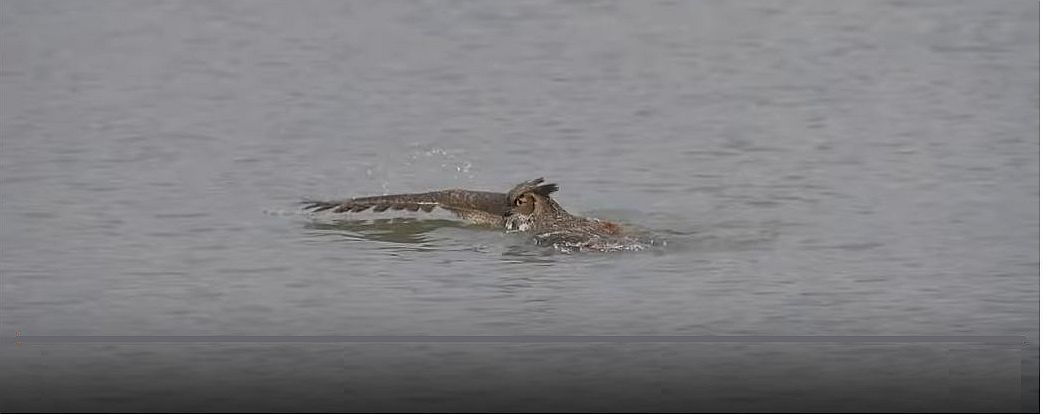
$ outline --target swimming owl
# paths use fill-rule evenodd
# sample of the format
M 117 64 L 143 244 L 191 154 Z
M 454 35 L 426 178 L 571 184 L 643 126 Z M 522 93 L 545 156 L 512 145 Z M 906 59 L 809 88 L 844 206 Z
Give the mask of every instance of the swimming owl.
M 603 220 L 571 215 L 550 196 L 560 188 L 554 183 L 544 183 L 543 177 L 518 184 L 506 193 L 457 189 L 442 190 L 419 193 L 361 197 L 336 201 L 305 200 L 305 209 L 315 212 L 330 211 L 336 213 L 361 212 L 371 208 L 376 212 L 383 212 L 388 210 L 431 211 L 436 207 L 451 211 L 468 222 L 502 228 L 508 231 L 530 233 L 539 244 L 565 245 L 580 248 L 591 246 L 622 236 L 622 231 L 619 225 Z

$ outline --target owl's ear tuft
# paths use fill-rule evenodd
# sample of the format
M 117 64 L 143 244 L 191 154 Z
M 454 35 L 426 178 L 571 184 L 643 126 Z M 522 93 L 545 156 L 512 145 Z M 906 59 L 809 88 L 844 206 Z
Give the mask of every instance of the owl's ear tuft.
M 512 201 L 517 199 L 521 195 L 529 192 L 545 196 L 547 196 L 551 193 L 555 192 L 560 188 L 555 184 L 543 184 L 543 178 L 538 178 L 536 179 L 521 183 L 516 186 L 508 192 L 508 196 Z
M 536 187 L 532 190 L 533 192 L 544 196 L 548 196 L 552 193 L 557 192 L 559 189 L 558 185 L 552 183 L 550 184 L 541 185 Z

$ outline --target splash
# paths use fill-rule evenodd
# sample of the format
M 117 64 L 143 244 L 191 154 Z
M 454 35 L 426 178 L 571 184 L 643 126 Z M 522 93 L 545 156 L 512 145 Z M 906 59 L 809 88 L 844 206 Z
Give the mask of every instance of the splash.
M 573 235 L 562 235 L 557 232 L 549 232 L 534 236 L 535 243 L 540 246 L 549 246 L 558 252 L 568 254 L 590 252 L 599 253 L 638 252 L 657 247 L 666 247 L 666 241 L 645 236 L 613 236 L 607 237 L 592 235 L 580 237 Z

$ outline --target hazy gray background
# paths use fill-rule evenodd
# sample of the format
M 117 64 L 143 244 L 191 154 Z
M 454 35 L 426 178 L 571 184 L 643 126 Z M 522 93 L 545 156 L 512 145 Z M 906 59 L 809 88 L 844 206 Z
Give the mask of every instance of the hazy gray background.
M 1027 405 L 1037 408 L 1039 313 L 1039 27 L 1036 1 L 698 1 L 646 2 L 18 1 L 0 1 L 0 302 L 2 335 L 275 335 L 360 334 L 1025 335 L 1031 340 L 1024 353 L 996 351 L 1014 372 L 1021 356 Z M 288 408 L 350 395 L 361 369 L 371 380 L 412 370 L 443 386 L 481 377 L 528 380 L 525 370 L 483 372 L 488 361 L 510 366 L 509 355 L 580 378 L 595 365 L 655 377 L 677 367 L 702 375 L 704 408 L 747 410 L 801 402 L 808 408 L 855 409 L 871 405 L 869 381 L 842 383 L 873 367 L 925 388 L 922 376 L 943 382 L 954 359 L 945 347 L 800 350 L 765 347 L 641 348 L 391 348 L 332 346 L 60 346 L 3 348 L 7 409 L 140 409 L 244 408 L 232 396 L 251 394 L 248 403 L 274 400 Z M 668 243 L 646 253 L 611 255 L 559 255 L 532 246 L 520 236 L 433 220 L 340 222 L 299 214 L 301 197 L 341 197 L 459 187 L 499 191 L 539 175 L 561 184 L 559 201 L 571 211 L 643 226 Z M 899 382 L 875 391 L 901 410 L 937 409 L 930 404 L 982 390 L 969 378 L 968 388 L 937 386 L 937 396 L 918 397 Z M 848 395 L 807 399 L 821 390 L 772 391 L 807 377 L 829 378 Z M 1018 398 L 1006 384 L 975 407 L 963 402 L 951 408 L 1008 409 Z M 451 394 L 409 401 L 454 408 Z M 917 364 L 936 369 L 900 375 Z M 660 403 L 676 390 L 657 388 Z

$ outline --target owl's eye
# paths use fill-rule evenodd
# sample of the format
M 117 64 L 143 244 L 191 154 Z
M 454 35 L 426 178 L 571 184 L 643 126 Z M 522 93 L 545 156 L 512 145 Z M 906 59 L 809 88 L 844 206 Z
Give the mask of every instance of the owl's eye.
M 522 199 L 518 198 L 519 199 L 515 199 L 515 205 L 519 206 L 523 203 Z

